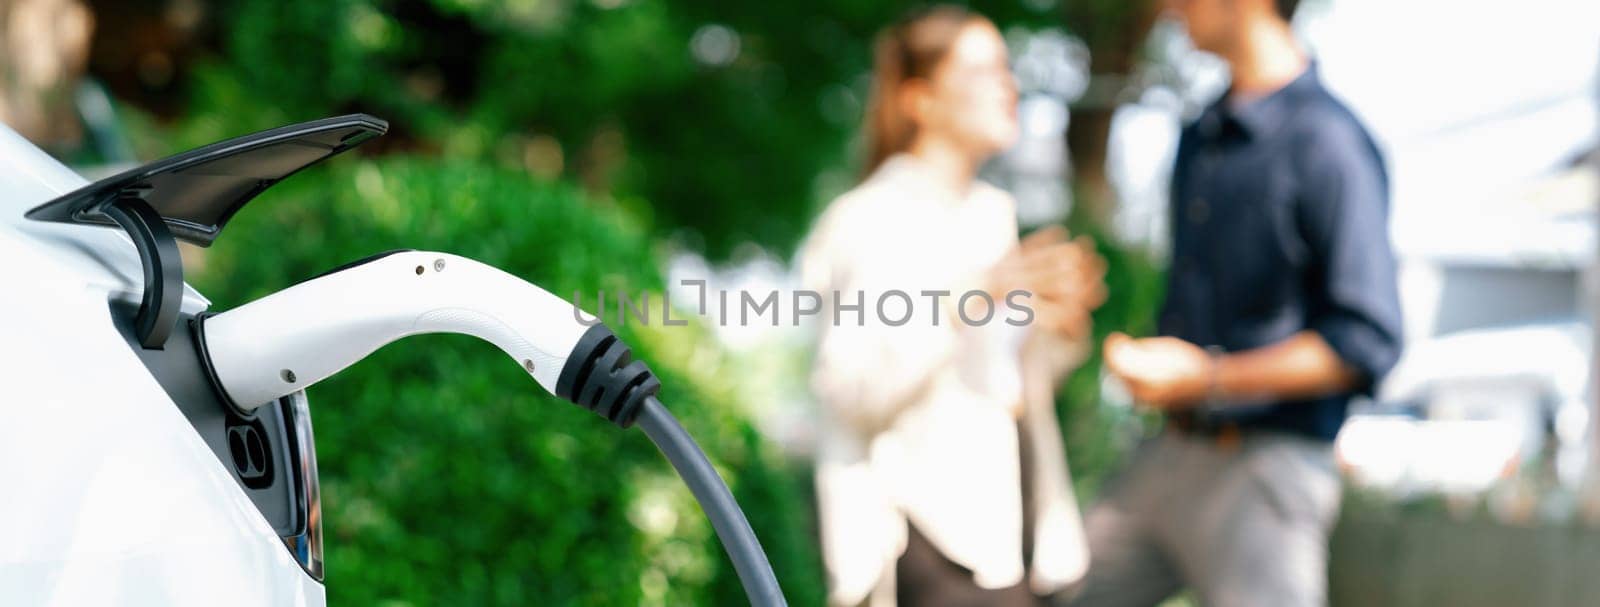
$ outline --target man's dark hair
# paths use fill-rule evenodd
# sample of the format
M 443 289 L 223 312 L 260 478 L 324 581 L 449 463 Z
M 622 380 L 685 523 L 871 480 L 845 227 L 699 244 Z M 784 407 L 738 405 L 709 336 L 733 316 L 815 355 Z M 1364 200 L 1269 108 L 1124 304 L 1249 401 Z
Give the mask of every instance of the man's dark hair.
M 1279 16 L 1286 21 L 1292 21 L 1293 16 L 1301 0 L 1274 0 L 1274 6 Z

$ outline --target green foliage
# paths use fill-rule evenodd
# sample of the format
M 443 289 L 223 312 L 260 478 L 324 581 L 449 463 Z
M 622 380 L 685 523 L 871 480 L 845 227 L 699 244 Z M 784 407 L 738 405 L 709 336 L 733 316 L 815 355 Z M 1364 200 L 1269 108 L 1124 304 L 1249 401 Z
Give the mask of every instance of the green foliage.
M 1110 233 L 1092 221 L 1081 205 L 1068 223 L 1072 233 L 1087 234 L 1095 239 L 1098 253 L 1107 261 L 1106 283 L 1109 299 L 1094 313 L 1093 348 L 1087 361 L 1070 375 L 1057 394 L 1058 411 L 1071 472 L 1080 499 L 1094 498 L 1109 475 L 1114 473 L 1144 428 L 1138 412 L 1107 407 L 1101 393 L 1103 360 L 1099 345 L 1113 330 L 1143 337 L 1154 333 L 1154 324 L 1164 293 L 1164 273 L 1148 253 L 1118 245 Z
M 395 343 L 312 389 L 328 537 L 327 578 L 331 603 L 356 605 L 732 604 L 744 601 L 738 580 L 698 507 L 648 440 L 543 393 L 516 365 L 488 343 L 457 336 L 422 336 Z M 380 160 L 340 159 L 292 178 L 237 215 L 227 237 L 205 253 L 192 280 L 225 310 L 345 262 L 399 246 L 449 251 L 492 264 L 561 294 L 660 291 L 662 280 L 650 241 L 618 211 L 584 201 L 574 190 L 472 162 L 390 156 Z M 663 396 L 720 468 L 749 515 L 793 604 L 820 604 L 820 567 L 815 549 L 808 472 L 782 460 L 743 419 L 718 379 L 726 364 L 702 327 L 628 326 L 616 327 L 663 379 Z
M 383 145 L 403 145 L 463 158 L 484 158 L 549 177 L 567 177 L 598 193 L 650 202 L 633 209 L 656 235 L 679 236 L 714 259 L 725 259 L 737 245 L 752 241 L 785 255 L 793 250 L 819 203 L 852 174 L 849 149 L 866 96 L 871 36 L 913 2 L 728 3 L 697 0 L 667 3 L 645 0 L 430 1 L 306 0 L 261 3 L 238 0 L 217 6 L 219 45 L 208 83 L 199 83 L 201 106 L 222 82 L 267 112 L 242 116 L 237 106 L 219 106 L 221 121 L 261 121 L 261 127 L 352 111 L 365 111 L 392 121 L 396 131 Z M 1047 2 L 996 2 L 976 7 L 1005 27 L 1059 25 Z M 697 59 L 693 51 L 697 34 L 732 34 L 732 53 Z

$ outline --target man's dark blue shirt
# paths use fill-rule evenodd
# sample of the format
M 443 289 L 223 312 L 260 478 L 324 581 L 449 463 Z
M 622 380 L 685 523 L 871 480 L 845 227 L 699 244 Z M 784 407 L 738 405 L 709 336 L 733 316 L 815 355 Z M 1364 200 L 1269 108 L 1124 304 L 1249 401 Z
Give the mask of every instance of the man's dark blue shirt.
M 1225 95 L 1182 132 L 1174 167 L 1172 196 L 1173 256 L 1158 332 L 1231 353 L 1271 345 L 1307 329 L 1319 333 L 1345 362 L 1363 374 L 1358 392 L 1368 392 L 1395 365 L 1401 349 L 1401 318 L 1393 257 L 1387 230 L 1388 182 L 1381 155 L 1361 123 L 1320 84 L 1314 65 L 1287 86 L 1267 96 L 1236 107 Z M 1229 422 L 1244 428 L 1279 430 L 1331 441 L 1344 421 L 1351 393 L 1305 400 L 1232 404 L 1202 410 L 1206 422 Z

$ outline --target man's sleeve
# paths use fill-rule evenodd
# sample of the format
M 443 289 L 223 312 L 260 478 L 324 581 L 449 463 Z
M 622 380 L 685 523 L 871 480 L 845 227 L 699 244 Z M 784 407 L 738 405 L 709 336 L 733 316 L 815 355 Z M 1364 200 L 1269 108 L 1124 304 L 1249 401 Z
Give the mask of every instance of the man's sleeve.
M 1401 349 L 1401 315 L 1396 278 L 1396 263 L 1389 239 L 1387 178 L 1379 155 L 1360 126 L 1351 122 L 1329 120 L 1318 122 L 1318 130 L 1302 149 L 1301 183 L 1298 218 L 1313 259 L 1309 322 L 1345 362 L 1361 372 L 1363 377 L 1358 390 L 1369 395 L 1398 360 Z

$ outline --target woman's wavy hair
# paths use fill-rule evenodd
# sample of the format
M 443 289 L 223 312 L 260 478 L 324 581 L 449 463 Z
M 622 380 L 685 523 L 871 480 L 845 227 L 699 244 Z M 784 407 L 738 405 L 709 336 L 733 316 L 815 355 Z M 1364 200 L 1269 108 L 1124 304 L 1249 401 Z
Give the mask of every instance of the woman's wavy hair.
M 904 85 L 912 80 L 929 78 L 948 53 L 963 28 L 975 22 L 989 22 L 986 18 L 963 7 L 951 5 L 934 5 L 912 11 L 880 32 L 874 42 L 874 65 L 870 95 L 864 117 L 864 131 L 867 148 L 867 155 L 862 174 L 864 180 L 889 157 L 907 149 L 915 136 L 915 125 L 900 109 L 897 98 Z

